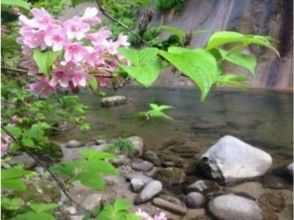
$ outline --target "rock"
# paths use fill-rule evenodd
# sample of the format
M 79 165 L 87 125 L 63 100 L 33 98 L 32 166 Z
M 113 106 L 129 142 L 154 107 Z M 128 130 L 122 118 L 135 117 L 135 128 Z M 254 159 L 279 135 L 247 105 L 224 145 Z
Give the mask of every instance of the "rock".
M 114 176 L 110 175 L 108 176 L 104 176 L 104 180 L 106 185 L 109 186 L 115 186 L 120 184 L 125 180 L 120 176 Z
M 286 189 L 288 184 L 287 183 L 284 179 L 278 176 L 270 175 L 266 175 L 262 177 L 261 181 L 262 183 L 264 188 L 277 189 Z
M 70 215 L 70 220 L 83 220 L 84 219 L 84 215 L 72 215 L 71 217 Z
M 125 165 L 121 166 L 118 168 L 119 174 L 128 179 L 130 178 L 128 177 L 132 175 L 136 172 L 128 165 Z
M 151 162 L 152 163 L 156 166 L 161 166 L 161 162 L 159 158 L 155 152 L 153 151 L 148 150 L 148 151 L 145 152 L 143 156 L 144 159 Z
M 36 167 L 35 169 L 40 176 L 42 178 L 47 179 L 51 177 L 49 176 L 51 176 L 49 172 L 47 171 L 42 167 Z
M 289 176 L 293 177 L 293 175 L 294 169 L 293 171 L 294 167 L 294 163 L 290 163 L 287 167 L 286 169 L 288 174 L 289 174 Z
M 95 142 L 96 145 L 107 144 L 107 141 L 103 139 L 96 139 Z
M 152 181 L 146 184 L 143 189 L 135 198 L 134 203 L 137 205 L 145 202 L 150 200 L 159 193 L 161 192 L 162 188 L 162 183 L 159 181 L 155 181 L 157 180 L 153 181 Z
M 65 212 L 70 213 L 68 214 L 73 215 L 77 213 L 77 211 L 75 207 L 73 206 L 69 206 L 71 207 L 64 207 Z
M 186 214 L 181 220 L 206 220 L 210 219 L 205 215 L 205 209 L 203 208 L 199 208 L 195 209 L 188 209 L 188 210 Z
M 118 167 L 123 165 L 127 165 L 130 161 L 130 160 L 127 156 L 122 154 L 123 155 L 118 155 L 117 157 L 110 160 L 110 161 L 114 166 Z
M 173 196 L 166 194 L 160 194 L 159 197 L 172 203 L 182 206 L 183 204 L 180 199 L 177 198 Z
M 131 184 L 131 188 L 133 192 L 138 192 L 144 187 L 145 183 L 142 179 L 134 178 L 133 178 L 130 183 Z
M 83 200 L 83 202 L 81 204 L 85 209 L 90 210 L 99 209 L 101 205 L 103 199 L 101 194 L 99 193 L 93 193 L 89 195 Z
M 128 182 L 129 181 L 130 181 L 135 178 L 135 179 L 139 179 L 141 180 L 146 184 L 154 180 L 153 178 L 152 180 L 152 178 L 141 173 L 134 173 L 130 175 L 127 177 Z
M 163 199 L 161 198 L 154 198 L 152 201 L 152 202 L 154 205 L 166 210 L 173 213 L 180 215 L 185 215 L 186 211 L 187 213 L 187 208 L 183 206 L 178 205 L 171 202 Z
M 125 96 L 117 95 L 115 96 L 111 96 L 103 98 L 102 98 L 101 102 L 101 106 L 104 107 L 110 107 L 120 105 L 127 104 L 127 98 Z
M 264 205 L 269 206 L 272 210 L 276 212 L 280 212 L 284 209 L 286 205 L 285 198 L 284 194 L 280 192 L 276 192 L 274 191 L 272 192 L 268 192 L 263 194 L 258 198 L 258 202 L 262 205 Z
M 254 198 L 258 198 L 265 190 L 260 182 L 252 181 L 254 182 L 247 182 L 241 183 L 237 185 L 230 187 L 231 190 L 236 193 L 241 193 L 239 192 L 245 193 L 249 195 Z
M 154 179 L 157 179 L 163 183 L 163 184 L 168 186 L 177 184 L 181 184 L 185 181 L 186 177 L 185 173 L 180 169 L 176 168 L 162 168 L 157 171 L 156 172 L 153 176 Z
M 10 165 L 23 164 L 25 168 L 29 169 L 33 168 L 36 164 L 36 161 L 26 153 L 25 152 L 23 153 L 22 154 L 11 157 L 11 160 L 9 162 Z
M 187 189 L 189 191 L 197 191 L 205 194 L 208 193 L 213 192 L 217 192 L 222 190 L 221 186 L 220 186 L 215 182 L 208 180 L 199 180 L 194 183 L 188 186 Z
M 82 146 L 82 143 L 79 141 L 75 140 L 72 140 L 68 141 L 65 145 L 65 147 L 70 148 L 77 148 Z
M 163 168 L 164 167 L 172 167 L 170 166 L 179 167 L 183 167 L 183 162 L 181 158 L 174 153 L 166 152 L 164 152 L 159 155 Z
M 203 206 L 205 202 L 205 197 L 200 193 L 196 192 L 192 192 L 188 194 L 185 199 L 185 203 L 187 207 L 192 208 L 199 208 Z
M 137 136 L 133 136 L 126 139 L 129 139 L 131 141 L 135 149 L 135 154 L 140 155 L 138 156 L 142 156 L 143 152 L 144 142 L 143 144 L 143 139 L 141 137 Z
M 199 163 L 199 167 L 205 175 L 216 180 L 224 182 L 232 182 L 243 179 L 256 177 L 261 176 L 268 170 L 272 163 L 272 159 L 270 155 L 265 152 L 246 143 L 232 136 L 227 135 L 223 137 L 204 154 L 202 155 Z
M 154 166 L 153 164 L 147 161 L 140 161 L 132 163 L 132 167 L 134 170 L 146 172 L 151 170 Z
M 211 200 L 208 204 L 208 209 L 209 211 L 215 218 L 225 220 L 261 220 L 263 219 L 262 212 L 261 208 L 259 207 L 257 203 L 252 200 L 240 196 L 234 195 L 223 195 L 215 198 Z

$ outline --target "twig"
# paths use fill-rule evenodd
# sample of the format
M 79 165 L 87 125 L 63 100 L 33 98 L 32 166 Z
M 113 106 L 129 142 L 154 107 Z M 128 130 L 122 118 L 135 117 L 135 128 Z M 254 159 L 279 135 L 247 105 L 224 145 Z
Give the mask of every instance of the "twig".
M 1 70 L 4 71 L 2 70 L 6 71 L 4 70 L 9 71 L 20 73 L 27 73 L 27 70 L 23 69 L 12 68 L 8 67 L 3 67 L 2 65 Z
M 64 185 L 53 172 L 49 169 L 48 169 L 46 165 L 33 154 L 27 150 L 25 148 L 7 129 L 5 127 L 1 126 L 1 128 L 5 133 L 11 137 L 13 141 L 21 147 L 21 151 L 22 150 L 35 160 L 37 164 L 44 168 L 51 176 L 68 199 L 78 207 L 90 214 L 92 216 L 94 216 L 94 214 L 89 210 L 85 208 L 75 201 L 69 194 L 66 190 Z
M 147 42 L 141 37 L 129 28 L 123 23 L 118 20 L 107 13 L 101 3 L 100 0 L 96 0 L 97 6 L 98 4 L 99 9 L 102 13 L 105 16 L 111 20 L 115 22 L 124 28 L 129 32 L 136 37 L 142 42 L 146 45 L 148 46 L 149 45 L 148 42 Z

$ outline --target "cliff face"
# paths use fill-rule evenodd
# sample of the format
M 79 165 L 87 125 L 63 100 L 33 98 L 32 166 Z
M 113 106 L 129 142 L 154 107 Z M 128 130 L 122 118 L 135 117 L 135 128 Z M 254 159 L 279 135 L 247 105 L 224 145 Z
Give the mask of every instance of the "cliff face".
M 254 47 L 250 47 L 250 51 L 258 56 L 258 64 L 255 77 L 250 76 L 249 87 L 277 90 L 282 90 L 293 91 L 293 0 L 287 0 L 280 1 L 272 0 L 185 0 L 185 6 L 182 12 L 176 13 L 172 11 L 165 14 L 157 14 L 153 19 L 153 24 L 160 25 L 170 25 L 179 27 L 187 31 L 208 29 L 213 32 L 221 30 L 228 30 L 237 31 L 246 34 L 251 33 L 270 36 L 278 42 L 275 45 L 280 52 L 281 58 L 276 57 L 274 53 L 268 50 Z M 190 86 L 191 83 L 167 70 L 162 75 L 156 85 L 163 86 Z M 192 47 L 205 45 L 211 33 L 206 33 L 194 38 L 191 44 Z M 236 67 L 230 66 L 226 67 L 231 71 L 237 71 Z

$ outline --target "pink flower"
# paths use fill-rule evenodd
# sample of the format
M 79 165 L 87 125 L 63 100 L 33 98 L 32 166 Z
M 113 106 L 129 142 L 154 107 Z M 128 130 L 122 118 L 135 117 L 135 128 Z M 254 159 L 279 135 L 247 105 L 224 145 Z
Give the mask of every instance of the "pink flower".
M 73 39 L 75 38 L 78 40 L 80 40 L 85 37 L 86 31 L 87 33 L 90 29 L 90 28 L 89 24 L 85 23 L 81 17 L 78 17 L 76 16 L 64 22 L 63 26 L 64 26 L 66 33 L 66 34 L 69 39 Z
M 11 140 L 10 136 L 6 135 L 1 135 L 1 157 L 5 155 L 11 142 Z
M 117 39 L 116 43 L 118 46 L 129 47 L 130 45 L 130 43 L 126 40 L 128 40 L 128 36 L 126 35 L 121 34 L 117 37 L 119 38 Z
M 25 26 L 20 27 L 20 31 L 21 37 L 17 40 L 22 43 L 26 46 L 32 49 L 35 48 L 40 47 L 42 50 L 46 48 L 47 47 L 44 41 L 45 33 L 46 32 L 42 31 L 31 29 Z
M 34 8 L 31 11 L 31 12 L 34 18 L 32 19 L 35 20 L 37 24 L 38 22 L 38 28 L 41 30 L 45 30 L 51 25 L 54 23 L 54 20 L 52 16 L 43 8 L 40 9 Z
M 64 56 L 65 60 L 65 64 L 71 61 L 77 64 L 83 60 L 87 55 L 87 51 L 85 47 L 80 43 L 78 42 L 74 42 L 76 43 L 69 43 L 67 46 L 66 44 Z
M 92 41 L 90 42 L 95 46 L 101 46 L 101 44 L 106 43 L 106 40 L 111 37 L 112 34 L 111 31 L 104 27 L 105 28 L 101 28 L 98 32 L 89 34 L 87 36 L 88 39 Z
M 57 87 L 55 86 L 59 85 L 64 88 L 67 88 L 69 85 L 69 83 L 71 79 L 69 74 L 63 69 L 60 69 L 56 70 L 53 74 L 53 76 L 51 80 L 50 81 L 50 85 L 53 87 Z
M 109 87 L 112 85 L 112 79 L 108 77 L 98 77 L 99 81 L 100 87 L 104 88 Z
M 86 23 L 90 25 L 95 25 L 101 23 L 101 19 L 98 17 L 97 16 L 98 12 L 97 8 L 93 7 L 89 7 L 87 8 L 86 8 L 84 13 L 82 17 L 82 20 Z
M 140 209 L 138 209 L 138 210 L 135 214 L 139 216 L 141 219 L 142 220 L 167 220 L 166 214 L 164 212 L 160 212 L 159 215 L 156 215 L 152 218 L 149 214 L 145 212 Z
M 37 74 L 38 72 L 38 67 L 33 59 L 29 59 L 29 58 L 21 62 L 21 64 L 24 68 L 28 69 L 28 75 L 32 76 Z
M 64 32 L 64 29 L 59 26 L 55 25 L 57 26 L 52 27 L 51 29 L 47 30 L 46 36 L 44 37 L 44 41 L 47 46 L 52 47 L 52 50 L 56 52 L 57 51 L 59 51 L 63 49 L 65 45 L 66 41 L 66 36 Z
M 155 215 L 153 218 L 153 220 L 167 220 L 166 214 L 164 212 L 160 212 L 159 215 Z
M 80 86 L 85 87 L 86 85 L 86 81 L 88 77 L 88 74 L 84 73 L 86 72 L 80 71 L 75 71 L 77 72 L 72 72 L 71 75 L 71 80 L 73 87 L 77 87 Z
M 29 89 L 34 93 L 41 96 L 42 97 L 47 97 L 55 91 L 54 87 L 51 86 L 49 82 L 48 78 L 40 78 L 35 82 L 29 85 Z
M 13 123 L 17 123 L 20 122 L 20 118 L 16 115 L 13 115 L 11 118 L 11 119 Z

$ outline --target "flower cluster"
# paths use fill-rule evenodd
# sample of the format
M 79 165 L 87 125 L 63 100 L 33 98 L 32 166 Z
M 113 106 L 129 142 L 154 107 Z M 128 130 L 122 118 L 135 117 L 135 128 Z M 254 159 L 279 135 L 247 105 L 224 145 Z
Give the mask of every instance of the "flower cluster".
M 99 11 L 95 8 L 87 8 L 82 16 L 76 16 L 65 21 L 56 20 L 44 8 L 38 9 L 35 8 L 31 10 L 32 18 L 28 18 L 20 13 L 19 20 L 21 26 L 18 41 L 22 46 L 22 52 L 24 56 L 23 67 L 28 69 L 28 74 L 34 77 L 35 81 L 30 86 L 30 90 L 37 94 L 45 97 L 55 92 L 59 88 L 69 88 L 73 91 L 77 91 L 78 87 L 85 87 L 90 74 L 94 75 L 101 84 L 100 86 L 107 86 L 112 81 L 105 78 L 105 73 L 110 74 L 117 70 L 119 64 L 123 59 L 118 53 L 118 47 L 127 47 L 131 44 L 127 41 L 127 36 L 121 34 L 114 42 L 111 38 L 112 32 L 105 27 L 101 27 L 101 19 L 97 16 Z M 39 49 L 43 51 L 53 50 L 52 51 L 61 54 L 57 60 L 53 64 L 51 72 L 45 76 L 39 73 L 38 66 L 32 57 L 34 49 Z
M 137 215 L 143 220 L 167 220 L 166 214 L 164 212 L 160 212 L 158 215 L 154 215 L 152 218 L 148 213 L 145 212 L 140 209 L 138 209 L 137 213 L 136 211 L 136 215 Z
M 5 155 L 11 142 L 11 140 L 10 136 L 3 134 L 1 134 L 1 157 Z

